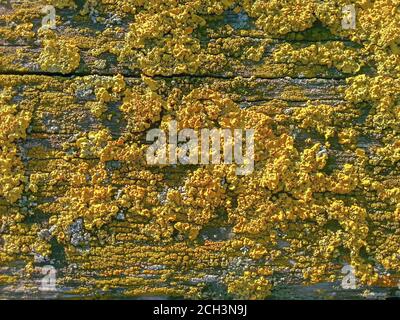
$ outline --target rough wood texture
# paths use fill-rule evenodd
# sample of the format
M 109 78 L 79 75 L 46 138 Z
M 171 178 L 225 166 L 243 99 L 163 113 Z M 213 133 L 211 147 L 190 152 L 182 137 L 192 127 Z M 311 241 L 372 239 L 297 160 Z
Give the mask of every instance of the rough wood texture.
M 0 1 L 0 298 L 131 297 L 254 299 L 275 298 L 383 298 L 396 295 L 400 273 L 400 186 L 399 177 L 400 11 L 397 1 L 356 1 L 357 29 L 344 30 L 342 25 L 344 1 L 218 1 L 131 1 L 105 0 L 11 1 Z M 256 166 L 251 176 L 235 176 L 235 165 L 148 166 L 145 159 L 147 129 L 166 128 L 169 120 L 177 120 L 180 128 L 256 128 Z M 46 266 L 53 266 L 57 272 L 57 292 L 39 291 Z M 55 29 L 42 28 L 43 6 L 53 5 L 57 16 Z M 354 269 L 357 289 L 345 290 L 341 286 L 344 265 Z

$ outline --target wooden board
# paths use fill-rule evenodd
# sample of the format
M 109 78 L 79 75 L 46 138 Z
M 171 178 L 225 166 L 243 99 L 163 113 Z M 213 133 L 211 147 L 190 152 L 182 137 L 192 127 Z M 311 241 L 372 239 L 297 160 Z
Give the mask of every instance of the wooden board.
M 252 1 L 170 1 L 138 2 L 111 0 L 89 1 L 9 1 L 0 2 L 0 298 L 129 298 L 312 299 L 385 298 L 399 294 L 400 251 L 399 112 L 400 91 L 399 20 L 395 5 L 380 0 L 368 6 L 357 3 L 357 29 L 343 29 L 342 1 L 286 1 L 276 8 L 274 2 Z M 205 128 L 256 129 L 256 160 L 253 174 L 237 177 L 234 165 L 182 165 L 149 166 L 145 161 L 146 133 L 153 128 L 166 128 L 170 120 L 178 121 L 179 128 Z M 50 19 L 53 8 L 57 19 L 54 28 L 43 27 L 43 19 Z M 52 291 L 52 278 L 54 274 L 56 291 Z

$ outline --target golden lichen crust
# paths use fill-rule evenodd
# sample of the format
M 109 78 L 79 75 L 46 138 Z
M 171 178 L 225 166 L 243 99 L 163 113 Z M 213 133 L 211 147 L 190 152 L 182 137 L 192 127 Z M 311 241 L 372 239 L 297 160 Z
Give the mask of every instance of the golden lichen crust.
M 260 0 L 140 1 L 97 0 L 80 5 L 71 0 L 18 2 L 0 12 L 0 33 L 5 45 L 0 47 L 0 72 L 33 73 L 38 75 L 1 75 L 0 80 L 0 263 L 2 267 L 18 262 L 23 266 L 23 274 L 12 272 L 0 276 L 0 284 L 12 291 L 28 278 L 38 277 L 42 264 L 52 264 L 58 267 L 58 285 L 63 294 L 183 297 L 192 298 L 266 298 L 279 286 L 339 281 L 343 278 L 342 267 L 351 264 L 361 289 L 369 286 L 396 287 L 400 276 L 400 192 L 399 176 L 400 144 L 399 124 L 400 116 L 400 8 L 393 0 L 353 1 L 357 10 L 356 30 L 343 30 L 341 8 L 350 1 L 264 1 Z M 255 128 L 255 171 L 247 176 L 236 176 L 235 165 L 147 166 L 145 157 L 148 146 L 144 141 L 147 129 L 160 127 L 167 130 L 170 120 L 176 120 L 179 128 Z M 54 5 L 57 13 L 57 29 L 39 30 L 43 5 Z

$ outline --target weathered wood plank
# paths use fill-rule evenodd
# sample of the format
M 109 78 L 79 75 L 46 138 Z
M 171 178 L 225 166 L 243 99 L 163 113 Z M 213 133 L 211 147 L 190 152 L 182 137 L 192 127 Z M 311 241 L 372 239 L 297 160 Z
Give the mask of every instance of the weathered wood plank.
M 399 278 L 400 212 L 399 112 L 400 86 L 398 27 L 400 23 L 394 4 L 378 0 L 369 6 L 357 5 L 357 29 L 343 30 L 341 1 L 314 1 L 276 3 L 255 1 L 219 1 L 145 2 L 141 4 L 115 0 L 87 1 L 10 1 L 0 7 L 0 298 L 144 297 L 177 298 L 368 298 L 367 289 L 384 297 L 395 295 Z M 175 119 L 181 128 L 205 128 L 256 129 L 254 173 L 237 177 L 234 165 L 175 165 L 149 166 L 144 155 L 150 143 L 145 138 L 149 129 L 164 128 Z M 57 269 L 57 293 L 44 293 L 39 290 L 42 268 L 47 264 Z M 342 268 L 347 265 L 354 268 L 358 289 L 344 290 Z M 53 29 L 42 29 L 43 7 L 49 4 L 55 7 L 56 23 Z

